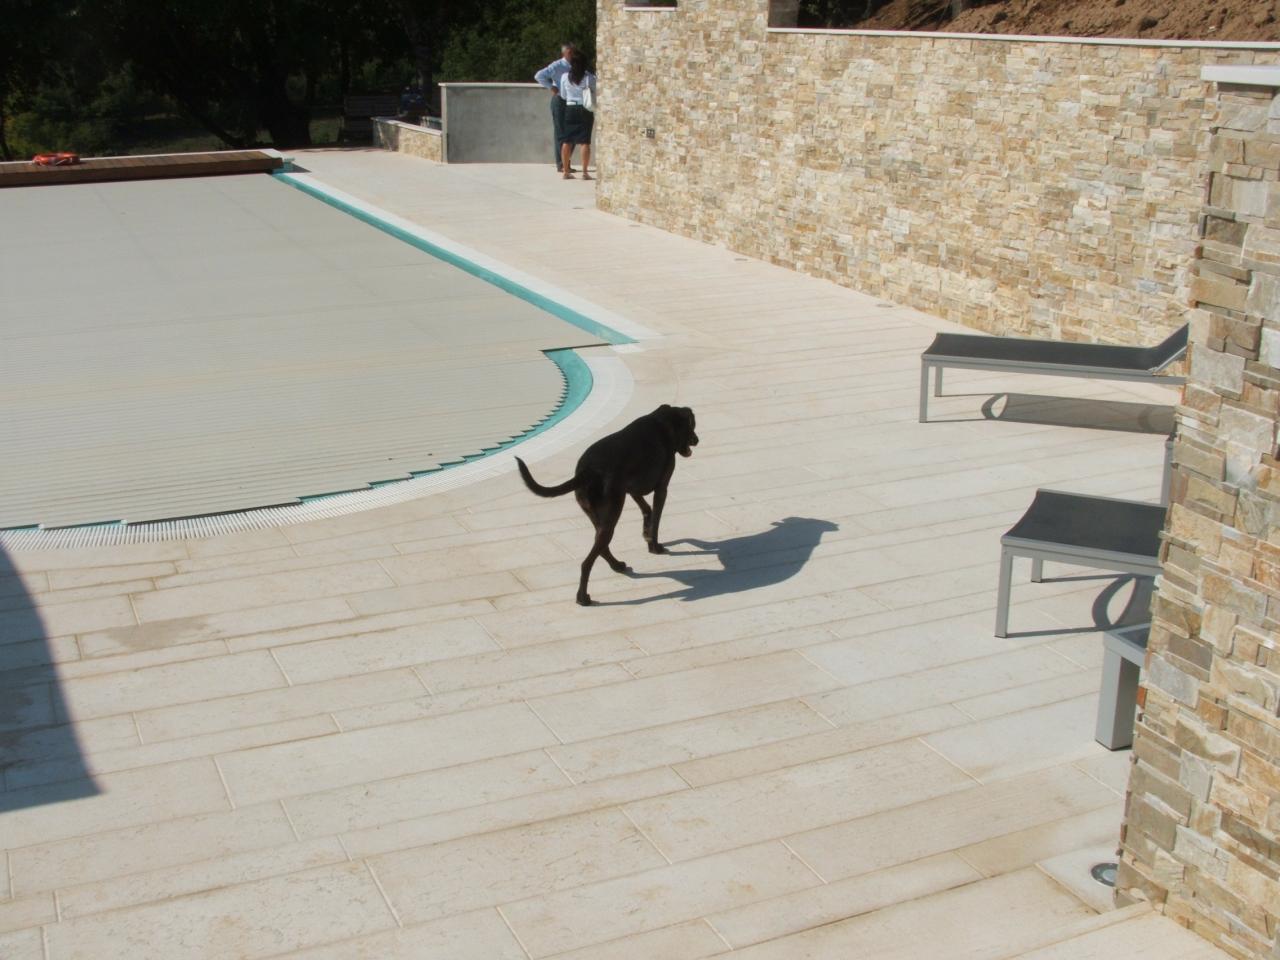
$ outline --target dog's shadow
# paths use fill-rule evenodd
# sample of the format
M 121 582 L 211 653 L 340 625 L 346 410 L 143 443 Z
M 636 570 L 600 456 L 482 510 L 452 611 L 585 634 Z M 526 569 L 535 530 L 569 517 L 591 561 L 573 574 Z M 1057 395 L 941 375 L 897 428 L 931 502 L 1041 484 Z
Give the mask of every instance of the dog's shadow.
M 631 571 L 626 575 L 633 579 L 665 578 L 683 584 L 682 588 L 655 596 L 622 601 L 602 601 L 598 605 L 634 605 L 662 600 L 692 601 L 757 589 L 782 582 L 796 575 L 805 565 L 824 534 L 840 529 L 836 523 L 812 518 L 790 517 L 772 523 L 768 529 L 758 533 L 716 541 L 686 538 L 669 541 L 667 556 L 712 556 L 719 560 L 720 567 L 648 572 Z M 669 549 L 678 545 L 690 545 L 696 550 Z

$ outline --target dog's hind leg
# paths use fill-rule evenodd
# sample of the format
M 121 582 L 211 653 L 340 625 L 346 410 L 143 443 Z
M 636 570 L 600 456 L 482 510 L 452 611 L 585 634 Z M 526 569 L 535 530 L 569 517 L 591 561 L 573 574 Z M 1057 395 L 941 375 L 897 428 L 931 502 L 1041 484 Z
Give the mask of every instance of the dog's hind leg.
M 617 523 L 620 518 L 625 502 L 625 498 L 619 497 L 616 504 L 616 512 L 612 510 L 612 503 L 606 508 L 606 512 L 612 515 L 609 537 L 604 543 L 601 549 L 601 555 L 615 572 L 621 573 L 630 572 L 631 568 L 624 562 L 615 557 L 611 551 L 610 544 L 613 533 Z
M 606 543 L 598 554 L 603 557 L 615 572 L 630 572 L 631 568 L 624 562 L 614 556 Z M 598 530 L 601 525 L 600 513 L 587 497 L 578 497 L 581 507 Z M 613 522 L 616 528 L 616 521 L 620 516 L 623 504 L 619 504 L 617 508 L 617 514 Z M 603 510 L 605 514 L 609 513 L 611 507 L 605 506 Z
M 627 564 L 614 556 L 607 545 L 601 550 L 601 555 L 615 572 L 622 573 L 627 573 L 631 572 L 631 567 Z
M 593 496 L 592 491 L 583 488 L 579 488 L 575 493 L 575 497 L 580 507 L 594 526 L 599 527 L 599 518 L 596 511 L 595 500 L 599 496 L 598 492 Z
M 596 524 L 596 535 L 592 548 L 582 563 L 580 583 L 576 601 L 579 605 L 591 605 L 591 600 L 587 588 L 591 570 L 597 557 L 603 555 L 612 568 L 620 572 L 627 569 L 608 549 L 624 503 L 622 495 L 600 504 L 593 517 Z

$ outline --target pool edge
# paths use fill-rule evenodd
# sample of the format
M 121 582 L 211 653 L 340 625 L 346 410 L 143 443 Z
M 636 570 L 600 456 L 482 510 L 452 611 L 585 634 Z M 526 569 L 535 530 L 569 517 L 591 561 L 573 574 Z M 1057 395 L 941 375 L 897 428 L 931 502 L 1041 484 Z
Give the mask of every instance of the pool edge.
M 568 391 L 554 412 L 520 437 L 506 442 L 483 455 L 449 466 L 366 489 L 327 495 L 306 502 L 253 508 L 227 513 L 134 524 L 108 523 L 49 529 L 22 527 L 0 531 L 0 546 L 13 551 L 112 546 L 189 539 L 199 539 L 310 522 L 392 506 L 508 474 L 514 476 L 514 451 L 519 448 L 524 459 L 535 462 L 595 436 L 598 429 L 619 416 L 630 398 L 635 385 L 629 369 L 620 357 L 609 352 L 583 358 L 576 350 L 564 351 L 590 376 L 591 386 L 575 406 L 568 405 Z
M 627 345 L 656 338 L 658 334 L 626 318 L 406 219 L 321 182 L 286 165 L 284 169 L 270 173 L 271 177 L 302 192 L 507 292 L 612 345 Z

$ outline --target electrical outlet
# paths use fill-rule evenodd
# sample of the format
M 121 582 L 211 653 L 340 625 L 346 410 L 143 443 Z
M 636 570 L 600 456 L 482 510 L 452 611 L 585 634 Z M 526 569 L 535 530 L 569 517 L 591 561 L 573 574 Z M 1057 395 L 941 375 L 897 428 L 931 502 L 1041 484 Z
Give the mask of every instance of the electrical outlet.
M 654 128 L 645 128 L 645 137 L 648 139 L 655 139 L 656 132 Z

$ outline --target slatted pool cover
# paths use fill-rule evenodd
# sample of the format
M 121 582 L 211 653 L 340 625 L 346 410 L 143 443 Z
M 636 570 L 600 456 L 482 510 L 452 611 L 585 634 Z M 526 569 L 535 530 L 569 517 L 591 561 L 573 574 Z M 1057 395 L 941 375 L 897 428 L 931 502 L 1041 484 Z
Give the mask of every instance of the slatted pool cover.
M 0 196 L 0 527 L 151 520 L 211 514 L 290 502 L 428 471 L 520 435 L 553 412 L 563 392 L 563 378 L 542 350 L 599 343 L 597 337 L 263 174 L 239 176 L 7 189 Z

